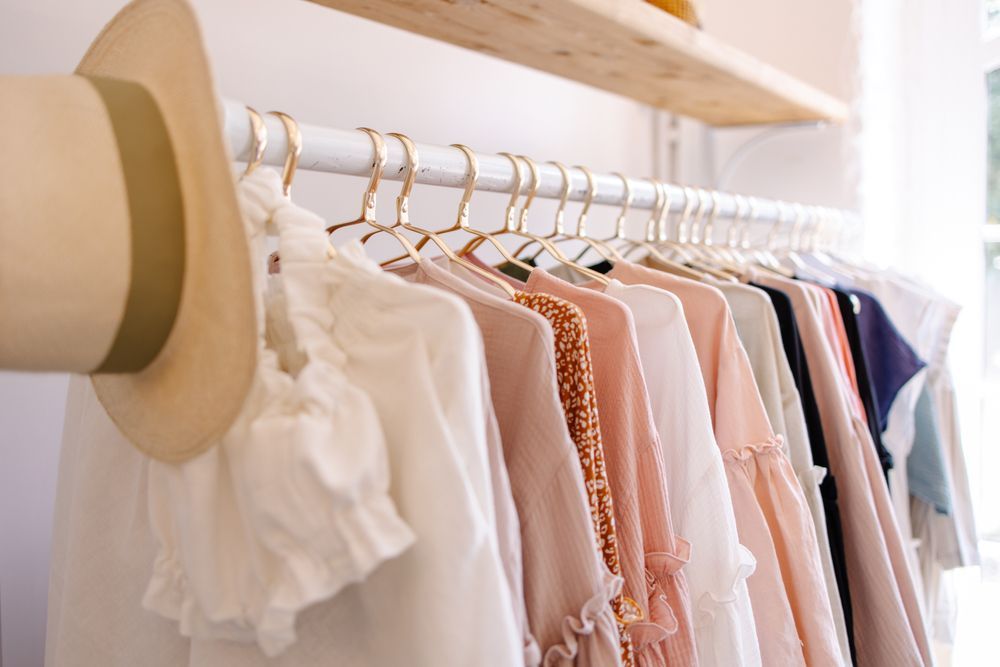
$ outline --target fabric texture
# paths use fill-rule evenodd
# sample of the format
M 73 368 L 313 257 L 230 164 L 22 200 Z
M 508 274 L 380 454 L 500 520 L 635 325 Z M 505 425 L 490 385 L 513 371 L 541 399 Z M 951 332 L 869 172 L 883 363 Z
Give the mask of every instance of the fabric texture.
M 543 317 L 474 285 L 458 266 L 445 268 L 428 259 L 419 264 L 399 267 L 393 271 L 407 279 L 455 294 L 468 303 L 482 335 L 490 377 L 492 400 L 500 426 L 504 463 L 509 473 L 520 523 L 523 558 L 524 595 L 531 632 L 538 643 L 537 658 L 526 651 L 526 665 L 543 659 L 546 664 L 614 664 L 619 640 L 611 604 L 622 584 L 605 569 L 599 556 L 587 492 L 580 470 L 580 457 L 567 429 L 558 393 L 558 381 L 553 330 Z
M 693 556 L 685 569 L 691 597 L 696 645 L 700 666 L 762 665 L 746 577 L 752 575 L 757 563 L 750 552 L 739 543 L 735 518 L 721 454 L 715 442 L 709 410 L 698 360 L 680 301 L 669 292 L 645 285 L 625 285 L 614 279 L 606 288 L 593 282 L 586 285 L 626 303 L 634 316 L 639 354 L 663 454 L 671 511 L 677 531 L 690 541 Z
M 758 570 L 750 581 L 750 591 L 764 664 L 843 664 L 824 582 L 816 535 L 807 504 L 793 470 L 769 424 L 746 354 L 739 340 L 724 296 L 714 287 L 627 262 L 618 262 L 608 275 L 628 283 L 650 284 L 671 291 L 681 299 L 702 371 L 717 441 L 724 459 L 741 539 L 758 559 Z
M 858 662 L 862 666 L 933 664 L 915 587 L 888 495 L 880 462 L 862 416 L 857 409 L 858 401 L 837 351 L 819 311 L 825 301 L 816 299 L 809 285 L 760 271 L 751 273 L 754 281 L 783 291 L 791 299 L 812 377 L 832 470 L 838 481 L 838 503 L 842 517 Z

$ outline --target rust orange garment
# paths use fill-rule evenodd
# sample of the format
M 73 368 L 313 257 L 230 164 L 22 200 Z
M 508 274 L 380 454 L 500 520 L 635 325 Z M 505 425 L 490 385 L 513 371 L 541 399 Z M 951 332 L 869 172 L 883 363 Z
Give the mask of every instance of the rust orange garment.
M 612 499 L 607 478 L 596 398 L 587 323 L 582 311 L 572 303 L 548 294 L 517 291 L 513 300 L 545 317 L 553 328 L 555 346 L 556 368 L 560 395 L 569 431 L 578 451 L 598 545 L 605 563 L 613 574 L 621 576 Z M 635 664 L 633 645 L 627 629 L 627 622 L 636 618 L 639 610 L 634 600 L 626 600 L 621 591 L 612 602 L 618 623 L 623 666 L 631 667 Z

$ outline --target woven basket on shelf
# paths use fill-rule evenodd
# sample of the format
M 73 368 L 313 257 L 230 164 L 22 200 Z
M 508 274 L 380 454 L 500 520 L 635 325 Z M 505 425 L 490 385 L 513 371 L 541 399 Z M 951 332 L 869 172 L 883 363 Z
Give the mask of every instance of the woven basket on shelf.
M 696 3 L 691 0 L 645 0 L 649 3 L 676 16 L 682 20 L 696 27 L 700 27 Z

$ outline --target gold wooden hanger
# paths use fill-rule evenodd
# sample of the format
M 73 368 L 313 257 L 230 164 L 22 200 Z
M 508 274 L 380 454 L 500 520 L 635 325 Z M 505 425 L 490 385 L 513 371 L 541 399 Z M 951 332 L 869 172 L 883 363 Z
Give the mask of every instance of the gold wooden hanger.
M 375 216 L 377 191 L 387 159 L 387 152 L 385 143 L 381 134 L 371 128 L 357 128 L 367 134 L 372 141 L 374 152 L 372 171 L 367 188 L 363 196 L 361 216 L 357 219 L 328 227 L 326 231 L 331 235 L 337 230 L 359 224 L 365 224 L 391 236 L 402 246 L 408 256 L 415 262 L 421 261 L 419 253 L 409 240 L 395 229 L 382 225 L 376 221 Z
M 558 205 L 554 218 L 554 223 L 552 231 L 546 235 L 539 235 L 542 239 L 549 240 L 559 237 L 564 234 L 565 216 L 565 209 L 568 202 L 571 190 L 571 180 L 569 176 L 568 171 L 562 163 L 554 161 L 548 162 L 558 168 L 562 176 L 563 183 Z M 535 244 L 535 240 L 529 240 L 516 250 L 514 254 L 519 256 L 529 247 Z
M 516 228 L 516 205 L 519 198 L 523 179 L 520 164 L 510 153 L 500 153 L 511 161 L 514 169 L 515 181 L 508 204 L 505 210 L 504 223 L 500 229 L 492 232 L 481 232 L 467 227 L 467 230 L 474 233 L 477 237 L 469 241 L 457 254 L 463 256 L 472 252 L 485 241 L 490 241 L 507 261 L 530 273 L 535 267 L 516 258 L 518 253 L 511 254 L 496 237 L 506 233 L 514 233 Z M 470 151 L 463 151 L 471 161 L 475 156 Z
M 659 238 L 666 236 L 666 214 L 669 210 L 671 202 L 669 194 L 664 185 L 653 179 L 649 179 L 653 185 L 656 193 L 656 200 L 645 230 L 645 239 L 641 241 L 630 241 L 633 245 L 626 254 L 630 253 L 637 248 L 643 248 L 654 261 L 654 267 L 663 271 L 694 280 L 704 280 L 704 274 L 677 262 L 662 254 L 655 244 Z
M 587 167 L 581 166 L 572 167 L 578 169 L 584 173 L 588 185 L 583 206 L 577 220 L 576 232 L 572 234 L 565 231 L 559 235 L 546 240 L 553 246 L 563 242 L 577 240 L 583 242 L 589 247 L 585 249 L 593 249 L 606 261 L 612 263 L 622 257 L 614 253 L 603 243 L 587 235 L 586 222 L 590 207 L 597 193 L 596 179 L 593 174 Z M 563 176 L 564 180 L 569 181 L 568 171 L 556 162 Z
M 282 170 L 282 188 L 283 194 L 287 199 L 291 200 L 291 188 L 297 169 L 298 163 L 302 150 L 302 134 L 296 121 L 288 114 L 278 111 L 269 111 L 267 114 L 276 116 L 281 122 L 285 130 L 287 138 L 287 151 Z M 244 176 L 253 172 L 263 159 L 263 153 L 267 140 L 267 132 L 263 120 L 257 112 L 247 107 L 251 117 L 252 128 L 254 132 L 255 142 L 252 153 L 252 159 Z M 269 273 L 277 271 L 280 264 L 279 252 L 275 251 L 270 256 L 268 262 Z M 335 247 L 327 240 L 326 249 L 328 258 L 334 258 L 337 254 Z M 255 116 L 259 123 L 253 120 Z
M 721 195 L 716 191 L 711 192 L 712 209 L 701 231 L 700 241 L 706 260 L 720 269 L 726 280 L 735 281 L 734 276 L 741 275 L 742 269 L 733 260 L 732 256 L 724 246 L 715 245 L 714 234 L 715 223 L 721 209 Z
M 246 168 L 240 179 L 249 176 L 262 163 L 268 140 L 267 129 L 262 117 L 253 107 L 246 106 L 251 126 L 252 138 L 250 157 L 247 163 Z
M 616 219 L 612 234 L 607 239 L 593 239 L 601 244 L 611 252 L 617 261 L 624 259 L 622 253 L 614 246 L 612 242 L 626 240 L 625 227 L 627 216 L 634 198 L 630 181 L 622 174 L 618 172 L 612 172 L 622 181 L 624 192 L 624 202 Z M 585 247 L 581 251 L 572 261 L 579 262 L 583 257 L 589 248 Z
M 527 156 L 512 156 L 508 154 L 504 154 L 516 164 L 518 159 L 524 160 L 528 164 L 532 179 L 528 195 L 519 217 L 518 226 L 513 230 L 514 234 L 527 238 L 531 242 L 537 242 L 540 247 L 561 264 L 585 276 L 598 281 L 605 285 L 609 284 L 609 280 L 602 274 L 586 267 L 582 266 L 570 259 L 547 238 L 529 232 L 527 223 L 529 210 L 540 184 L 540 176 L 536 162 Z
M 503 279 L 458 256 L 434 231 L 418 227 L 410 222 L 409 213 L 409 199 L 415 180 L 419 163 L 418 153 L 415 144 L 406 136 L 399 133 L 389 133 L 389 136 L 395 137 L 403 145 L 407 160 L 407 172 L 401 192 L 396 201 L 397 219 L 396 224 L 406 230 L 417 233 L 434 242 L 447 258 L 499 287 L 512 298 L 516 295 L 514 288 Z
M 478 237 L 482 241 L 488 241 L 500 254 L 506 261 L 530 273 L 534 267 L 519 260 L 506 249 L 493 235 L 474 228 L 469 223 L 471 201 L 479 175 L 478 160 L 474 152 L 467 146 L 460 144 L 452 144 L 452 146 L 462 151 L 466 159 L 468 168 L 466 186 L 459 207 L 455 225 L 439 232 L 438 235 L 461 230 Z M 426 239 L 422 239 L 421 244 L 426 243 Z

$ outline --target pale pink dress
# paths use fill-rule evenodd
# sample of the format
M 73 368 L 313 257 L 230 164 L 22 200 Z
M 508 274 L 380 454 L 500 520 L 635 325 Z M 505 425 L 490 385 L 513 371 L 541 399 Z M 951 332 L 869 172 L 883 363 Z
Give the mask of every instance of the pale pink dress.
M 781 447 L 781 438 L 773 434 L 746 354 L 739 339 L 726 299 L 717 288 L 650 268 L 620 261 L 607 275 L 628 284 L 649 284 L 672 292 L 681 299 L 702 370 L 718 445 L 722 450 L 741 539 L 758 559 L 757 572 L 748 580 L 764 665 L 844 665 L 828 600 L 814 524 L 795 472 Z
M 838 481 L 838 504 L 841 510 L 849 584 L 854 611 L 854 626 L 859 667 L 907 667 L 933 664 L 915 587 L 878 458 L 866 425 L 855 406 L 854 391 L 837 351 L 827 332 L 832 314 L 808 285 L 764 272 L 754 272 L 753 281 L 782 290 L 791 298 L 812 378 L 829 455 L 831 470 Z

